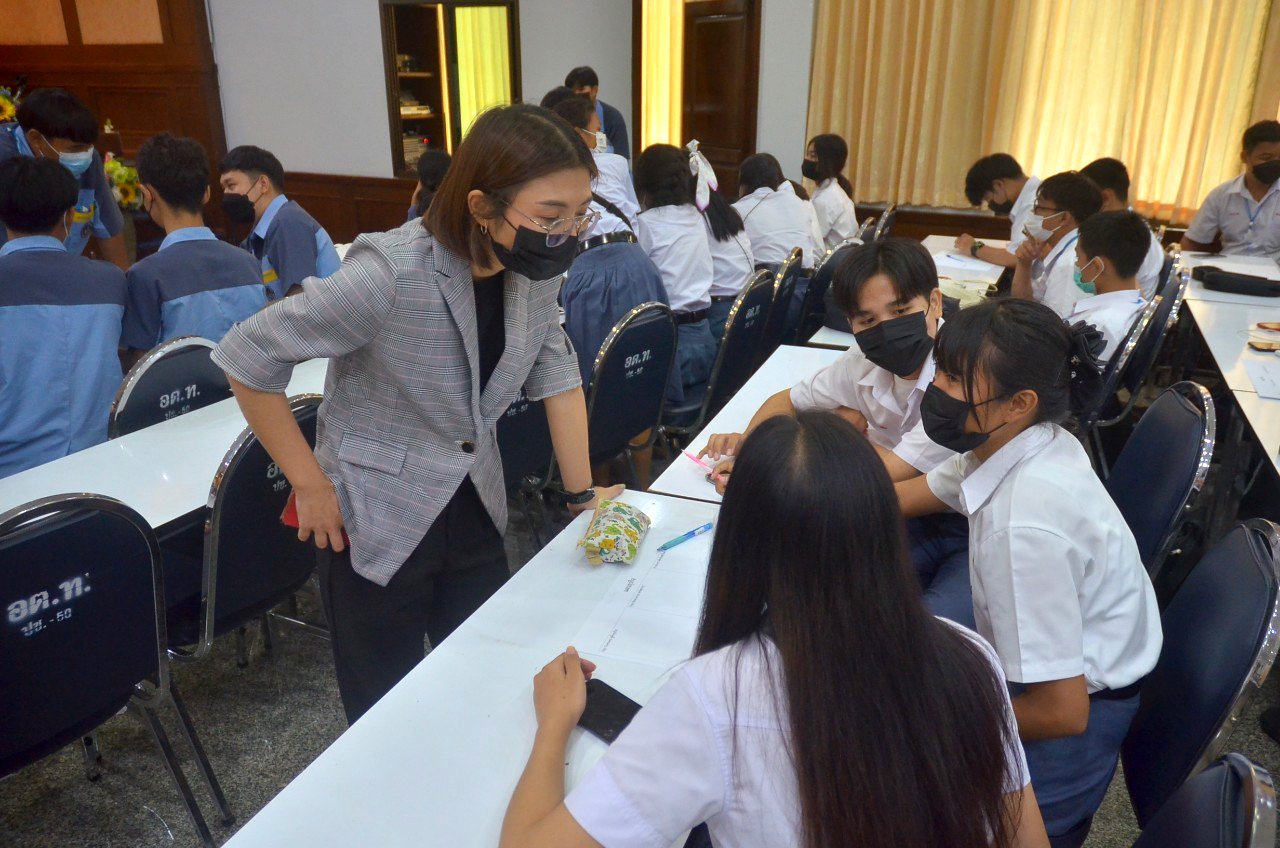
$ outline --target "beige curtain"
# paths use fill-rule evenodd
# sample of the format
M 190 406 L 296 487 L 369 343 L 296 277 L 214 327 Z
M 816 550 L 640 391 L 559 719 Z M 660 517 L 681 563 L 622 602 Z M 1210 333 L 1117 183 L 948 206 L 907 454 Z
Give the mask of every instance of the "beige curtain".
M 507 6 L 460 6 L 455 9 L 458 68 L 459 122 L 464 136 L 477 116 L 488 107 L 511 102 L 509 46 Z
M 1115 156 L 1128 164 L 1135 184 L 1131 197 L 1142 212 L 1185 223 L 1208 189 L 1238 173 L 1239 138 L 1253 111 L 1273 0 L 831 0 L 819 0 L 808 133 L 838 132 L 850 139 L 852 178 L 857 199 L 964 207 L 963 174 L 977 157 L 997 150 L 1012 153 L 1028 171 L 1043 176 L 1081 167 L 1099 156 Z
M 641 149 L 656 143 L 681 145 L 683 32 L 683 0 L 642 0 L 640 138 Z

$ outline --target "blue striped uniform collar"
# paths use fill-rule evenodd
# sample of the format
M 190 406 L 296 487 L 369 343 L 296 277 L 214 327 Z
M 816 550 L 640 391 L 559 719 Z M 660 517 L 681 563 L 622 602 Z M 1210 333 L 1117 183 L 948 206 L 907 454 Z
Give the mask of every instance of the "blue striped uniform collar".
M 157 249 L 161 251 L 168 247 L 182 242 L 200 240 L 217 240 L 217 236 L 208 227 L 203 226 L 199 227 L 188 227 L 176 230 L 167 234 Z
M 63 242 L 51 236 L 45 235 L 36 235 L 12 239 L 0 246 L 0 257 L 22 251 L 42 250 L 49 251 L 58 251 L 67 252 Z
M 272 201 L 264 212 L 260 220 L 253 230 L 253 234 L 258 236 L 264 239 L 272 222 L 279 211 L 288 201 L 287 197 L 281 194 Z

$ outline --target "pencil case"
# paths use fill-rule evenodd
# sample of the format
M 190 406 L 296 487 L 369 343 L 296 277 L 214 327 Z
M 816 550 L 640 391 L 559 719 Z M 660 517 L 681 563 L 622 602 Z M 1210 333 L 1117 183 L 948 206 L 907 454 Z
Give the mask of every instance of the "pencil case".
M 585 551 L 588 562 L 594 565 L 606 563 L 631 563 L 651 524 L 651 519 L 639 509 L 631 505 L 613 500 L 605 500 L 598 504 L 584 536 L 578 543 Z

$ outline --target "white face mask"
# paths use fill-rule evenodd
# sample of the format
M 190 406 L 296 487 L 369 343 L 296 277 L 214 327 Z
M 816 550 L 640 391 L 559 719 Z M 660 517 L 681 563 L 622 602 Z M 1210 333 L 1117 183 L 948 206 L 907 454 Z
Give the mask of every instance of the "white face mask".
M 1065 225 L 1065 217 L 1053 228 L 1044 227 L 1044 223 L 1047 219 L 1065 215 L 1065 210 L 1061 210 L 1044 217 L 1033 213 L 1028 216 L 1024 230 L 1038 241 L 1047 241 L 1059 229 Z
M 595 151 L 602 153 L 607 152 L 608 146 L 608 139 L 606 134 L 601 131 L 594 132 L 595 140 Z

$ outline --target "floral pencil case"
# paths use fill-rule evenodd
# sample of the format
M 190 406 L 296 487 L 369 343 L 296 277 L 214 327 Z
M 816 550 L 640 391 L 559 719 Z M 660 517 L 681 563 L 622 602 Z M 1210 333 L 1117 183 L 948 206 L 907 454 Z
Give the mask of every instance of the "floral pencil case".
M 651 519 L 636 507 L 615 500 L 605 500 L 598 505 L 585 534 L 578 544 L 585 549 L 588 561 L 595 566 L 605 563 L 628 563 L 632 561 L 651 524 Z

